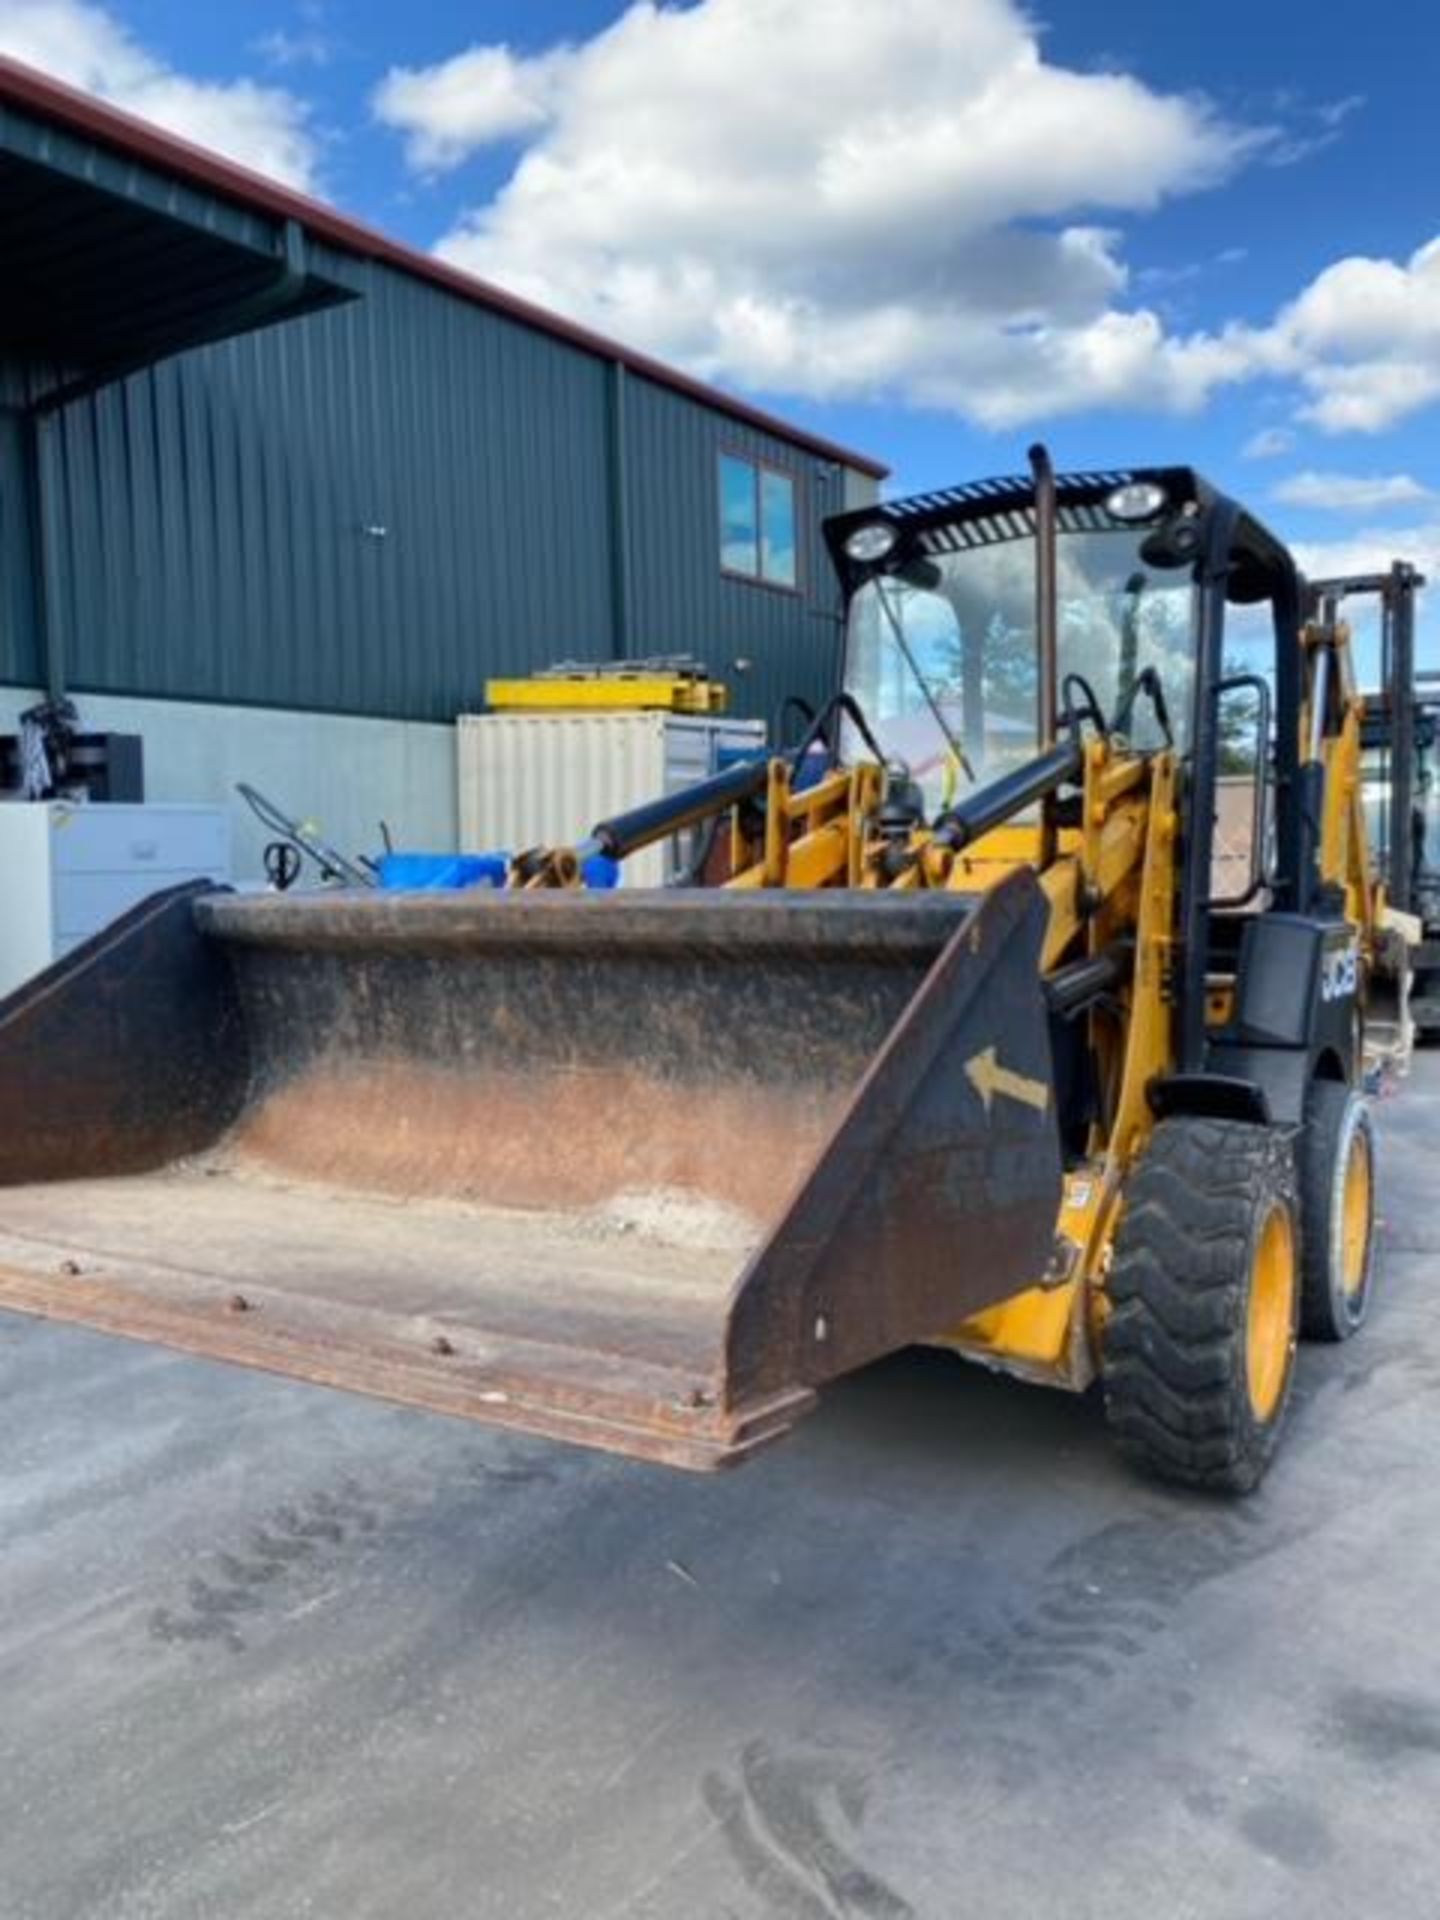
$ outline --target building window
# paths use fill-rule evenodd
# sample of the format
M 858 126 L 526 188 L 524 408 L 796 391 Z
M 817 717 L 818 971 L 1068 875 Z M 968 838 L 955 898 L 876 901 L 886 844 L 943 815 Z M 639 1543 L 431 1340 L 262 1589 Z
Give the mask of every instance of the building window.
M 792 590 L 798 585 L 795 486 L 793 477 L 778 470 L 729 453 L 720 456 L 720 534 L 722 567 L 727 573 Z

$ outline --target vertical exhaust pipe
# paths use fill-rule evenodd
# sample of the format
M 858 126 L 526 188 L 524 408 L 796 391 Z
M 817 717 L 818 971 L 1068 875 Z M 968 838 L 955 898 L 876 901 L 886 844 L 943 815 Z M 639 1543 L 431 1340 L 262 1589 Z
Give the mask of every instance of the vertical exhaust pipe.
M 1036 527 L 1036 626 L 1039 672 L 1038 721 L 1040 751 L 1056 744 L 1058 704 L 1057 578 L 1056 549 L 1057 516 L 1055 476 L 1049 452 L 1041 442 L 1028 449 L 1034 492 Z
M 1039 749 L 1043 753 L 1057 743 L 1058 707 L 1057 517 L 1054 469 L 1047 447 L 1038 442 L 1031 446 L 1028 453 L 1034 493 L 1036 536 L 1036 628 L 1038 659 L 1038 720 Z M 1041 871 L 1053 861 L 1057 844 L 1053 794 L 1042 801 L 1039 859 Z

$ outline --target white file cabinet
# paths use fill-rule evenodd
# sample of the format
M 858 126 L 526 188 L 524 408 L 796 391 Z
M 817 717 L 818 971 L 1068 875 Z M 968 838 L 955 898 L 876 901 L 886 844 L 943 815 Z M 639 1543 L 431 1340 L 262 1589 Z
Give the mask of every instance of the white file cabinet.
M 147 896 L 184 881 L 204 878 L 226 883 L 230 876 L 230 822 L 227 808 L 208 806 L 46 802 L 0 802 L 0 997 L 8 993 Z

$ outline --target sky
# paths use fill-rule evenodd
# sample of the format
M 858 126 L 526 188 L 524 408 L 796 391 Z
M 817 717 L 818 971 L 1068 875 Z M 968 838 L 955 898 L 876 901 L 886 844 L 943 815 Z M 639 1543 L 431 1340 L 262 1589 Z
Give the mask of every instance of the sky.
M 1188 461 L 1239 496 L 1294 546 L 1310 573 L 1377 568 L 1400 554 L 1440 574 L 1440 151 L 1432 98 L 1440 63 L 1440 9 L 1372 0 L 1360 31 L 1353 9 L 1291 0 L 1207 0 L 1202 8 L 1104 0 L 692 0 L 682 5 L 533 0 L 0 0 L 0 49 L 329 201 L 369 223 L 890 464 L 896 493 L 1017 469 L 1037 435 L 1066 467 Z

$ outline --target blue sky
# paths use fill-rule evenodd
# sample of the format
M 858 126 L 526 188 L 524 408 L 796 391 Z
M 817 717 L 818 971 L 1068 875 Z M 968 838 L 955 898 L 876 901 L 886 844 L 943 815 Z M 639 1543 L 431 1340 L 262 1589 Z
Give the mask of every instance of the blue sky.
M 1364 15 L 1285 0 L 1207 0 L 1205 7 L 1062 0 L 1028 13 L 1009 0 L 706 0 L 661 10 L 576 1 L 210 0 L 0 0 L 0 47 L 298 181 L 344 208 L 890 462 L 903 490 L 1013 467 L 1038 431 L 1067 466 L 1188 458 L 1244 497 L 1317 564 L 1378 561 L 1393 538 L 1440 567 L 1440 256 L 1415 258 L 1440 232 L 1440 154 L 1431 98 L 1440 63 L 1440 11 L 1376 0 Z

